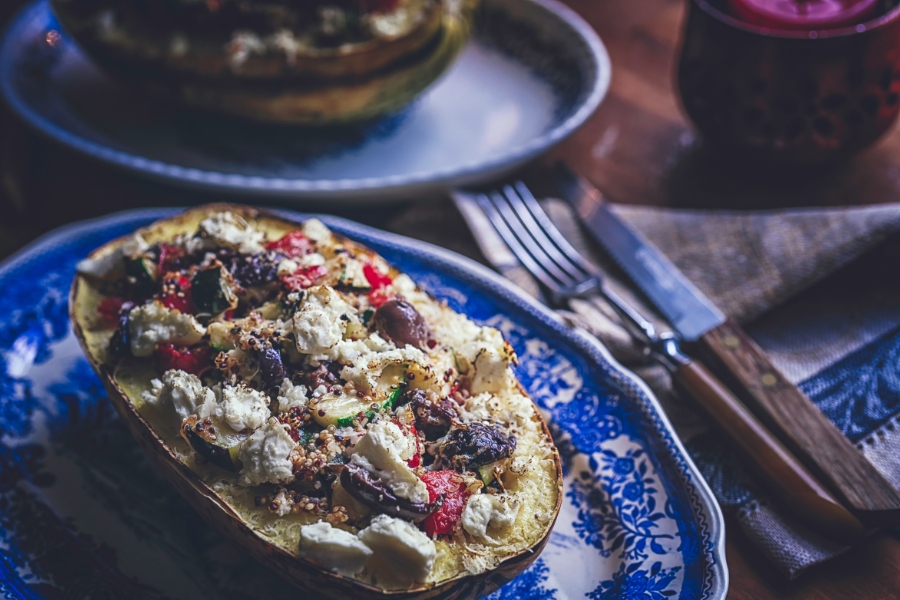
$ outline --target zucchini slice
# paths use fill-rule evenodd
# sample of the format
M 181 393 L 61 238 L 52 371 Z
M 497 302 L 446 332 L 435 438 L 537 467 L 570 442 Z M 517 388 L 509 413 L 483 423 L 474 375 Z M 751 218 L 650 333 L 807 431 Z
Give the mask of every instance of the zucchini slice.
M 340 427 L 349 426 L 359 413 L 364 413 L 371 408 L 357 398 L 349 395 L 338 395 L 328 394 L 319 398 L 310 408 L 310 413 L 314 421 L 323 427 L 333 426 Z
M 398 388 L 403 388 L 439 391 L 443 384 L 433 371 L 417 363 L 411 362 L 409 363 L 397 363 L 386 366 L 378 378 L 375 389 L 386 395 L 390 395 Z
M 238 306 L 238 299 L 231 287 L 223 268 L 217 267 L 195 273 L 191 281 L 191 296 L 199 315 L 215 316 Z
M 397 400 L 407 387 L 415 387 L 409 385 L 408 378 L 410 373 L 425 373 L 418 364 L 397 363 L 386 366 L 383 370 L 372 393 L 376 399 L 367 403 L 352 395 L 339 395 L 327 394 L 321 397 L 315 405 L 310 408 L 313 419 L 323 427 L 334 425 L 339 428 L 351 426 L 360 413 L 364 414 L 366 418 L 371 419 L 381 410 L 393 408 Z M 378 410 L 372 408 L 372 403 L 379 403 Z
M 207 440 L 199 433 L 194 430 L 193 424 L 189 420 L 183 425 L 182 430 L 184 437 L 193 448 L 202 456 L 211 463 L 225 470 L 236 473 L 240 471 L 241 467 L 241 462 L 238 456 L 239 444 L 228 448 L 223 447 Z
M 261 317 L 268 320 L 276 320 L 282 315 L 284 307 L 279 299 L 274 301 L 269 301 L 264 303 L 256 309 L 260 314 Z
M 135 291 L 142 296 L 148 296 L 152 294 L 156 291 L 158 279 L 158 267 L 153 261 L 143 255 L 127 260 L 125 270 L 128 277 L 133 278 Z
M 363 403 L 359 398 L 348 395 L 335 395 L 329 394 L 321 397 L 311 408 L 310 413 L 314 421 L 323 427 L 333 425 L 338 428 L 353 427 L 353 420 L 357 419 L 361 412 L 366 418 L 371 419 L 381 410 L 392 408 L 402 392 L 402 387 L 392 391 L 385 401 L 381 402 L 378 410 L 372 409 L 372 403 Z
M 506 470 L 508 459 L 503 459 L 475 468 L 479 476 L 486 487 L 491 485 L 496 480 L 499 482 L 501 476 Z

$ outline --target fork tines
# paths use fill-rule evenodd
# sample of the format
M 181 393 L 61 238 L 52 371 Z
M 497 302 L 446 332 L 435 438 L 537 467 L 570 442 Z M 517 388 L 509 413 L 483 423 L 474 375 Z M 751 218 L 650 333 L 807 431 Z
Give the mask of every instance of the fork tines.
M 478 195 L 477 200 L 497 231 L 527 270 L 546 287 L 556 293 L 565 292 L 581 286 L 589 280 L 596 277 L 596 269 L 573 248 L 553 223 L 525 184 L 519 181 L 512 185 L 506 185 L 501 189 Z

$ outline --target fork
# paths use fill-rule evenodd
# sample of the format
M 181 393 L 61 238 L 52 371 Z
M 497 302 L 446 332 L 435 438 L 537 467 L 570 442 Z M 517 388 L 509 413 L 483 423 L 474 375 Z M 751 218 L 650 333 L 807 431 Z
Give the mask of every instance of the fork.
M 664 357 L 671 364 L 677 365 L 689 360 L 680 350 L 680 342 L 674 333 L 658 334 L 653 324 L 605 284 L 602 272 L 573 248 L 553 223 L 527 187 L 520 181 L 503 189 L 476 196 L 476 200 L 502 238 L 527 270 L 540 282 L 549 295 L 550 304 L 563 307 L 573 298 L 588 299 L 603 298 L 622 319 L 629 332 L 649 348 L 652 355 L 660 359 Z
M 651 356 L 669 371 L 674 382 L 690 393 L 726 433 L 747 464 L 798 517 L 835 539 L 844 542 L 856 541 L 866 534 L 864 527 L 763 425 L 706 367 L 682 352 L 679 336 L 673 332 L 658 333 L 654 325 L 605 284 L 602 272 L 583 257 L 562 235 L 524 183 L 518 181 L 501 189 L 475 195 L 475 199 L 509 249 L 547 292 L 552 305 L 566 306 L 571 299 L 604 299 L 622 319 L 630 333 L 647 347 Z

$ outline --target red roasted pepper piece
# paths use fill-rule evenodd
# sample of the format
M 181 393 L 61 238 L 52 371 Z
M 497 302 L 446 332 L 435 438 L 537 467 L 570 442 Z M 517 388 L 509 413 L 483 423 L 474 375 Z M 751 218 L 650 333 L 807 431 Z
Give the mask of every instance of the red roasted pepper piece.
M 387 294 L 384 289 L 381 289 L 370 292 L 368 297 L 372 306 L 377 309 L 387 302 L 390 298 L 390 295 Z
M 423 521 L 422 526 L 427 535 L 432 538 L 443 535 L 451 535 L 455 530 L 467 503 L 470 493 L 461 475 L 452 470 L 426 472 L 421 477 L 429 491 L 429 502 L 434 502 L 439 496 L 444 496 L 443 503 L 439 509 L 430 515 Z
M 98 314 L 106 320 L 112 322 L 117 322 L 123 310 L 127 310 L 133 307 L 134 303 L 119 297 L 108 297 L 101 301 L 98 307 Z
M 378 270 L 370 263 L 363 266 L 363 273 L 372 289 L 368 295 L 370 302 L 374 308 L 378 308 L 391 298 L 384 289 L 390 286 L 393 282 L 392 278 L 388 275 L 382 273 Z
M 373 290 L 385 287 L 391 284 L 393 280 L 390 276 L 381 272 L 370 263 L 368 263 L 363 266 L 363 272 L 369 284 L 372 286 Z
M 328 273 L 327 269 L 323 266 L 312 266 L 314 267 L 302 268 L 289 275 L 281 277 L 281 281 L 288 290 L 293 291 L 300 291 L 310 287 L 320 278 L 324 276 Z
M 412 423 L 404 427 L 408 430 L 408 434 L 412 436 L 416 443 L 416 454 L 411 460 L 406 461 L 409 467 L 414 468 L 418 467 L 421 463 L 421 455 L 423 454 L 424 450 L 423 446 L 419 438 L 414 424 Z
M 162 275 L 170 272 L 176 270 L 174 263 L 176 259 L 183 257 L 185 253 L 183 249 L 165 244 L 160 244 L 159 261 L 159 270 Z
M 309 239 L 304 234 L 299 231 L 294 231 L 285 235 L 278 240 L 269 243 L 265 246 L 268 251 L 277 251 L 291 258 L 301 257 L 307 254 L 311 243 Z
M 181 370 L 194 375 L 199 375 L 211 366 L 211 350 L 210 346 L 179 347 L 172 344 L 161 344 L 155 349 L 154 358 L 157 369 L 160 374 L 172 369 Z
M 161 303 L 168 308 L 173 309 L 186 314 L 193 314 L 194 310 L 191 294 L 191 286 L 189 278 L 177 275 L 173 276 L 166 276 L 164 283 L 164 288 L 174 284 L 177 289 L 175 293 L 162 294 Z

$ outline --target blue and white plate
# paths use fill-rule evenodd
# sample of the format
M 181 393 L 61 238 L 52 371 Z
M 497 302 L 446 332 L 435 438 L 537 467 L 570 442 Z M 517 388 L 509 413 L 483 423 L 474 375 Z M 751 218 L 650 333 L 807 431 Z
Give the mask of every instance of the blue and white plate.
M 0 267 L 0 520 L 0 595 L 19 598 L 204 598 L 221 599 L 294 597 L 295 591 L 266 568 L 235 548 L 204 522 L 148 462 L 116 414 L 75 339 L 67 314 L 67 297 L 76 262 L 101 244 L 173 213 L 172 209 L 128 212 L 65 227 L 43 238 Z M 554 314 L 489 270 L 446 250 L 335 218 L 322 217 L 330 227 L 373 248 L 450 306 L 502 331 L 519 354 L 518 378 L 546 415 L 563 460 L 566 498 L 545 552 L 524 574 L 494 594 L 492 600 L 724 599 L 728 586 L 721 511 L 646 385 L 614 361 L 605 349 L 586 334 L 567 328 Z
M 473 39 L 447 74 L 418 100 L 399 113 L 365 127 L 314 130 L 248 123 L 180 111 L 118 85 L 92 64 L 76 44 L 65 35 L 57 36 L 59 27 L 47 0 L 40 0 L 24 10 L 11 24 L 0 47 L 0 91 L 16 113 L 37 130 L 73 149 L 124 168 L 172 182 L 213 189 L 296 198 L 384 201 L 496 178 L 556 144 L 580 126 L 601 102 L 608 88 L 611 71 L 607 52 L 589 25 L 557 0 L 484 0 L 484 15 Z

